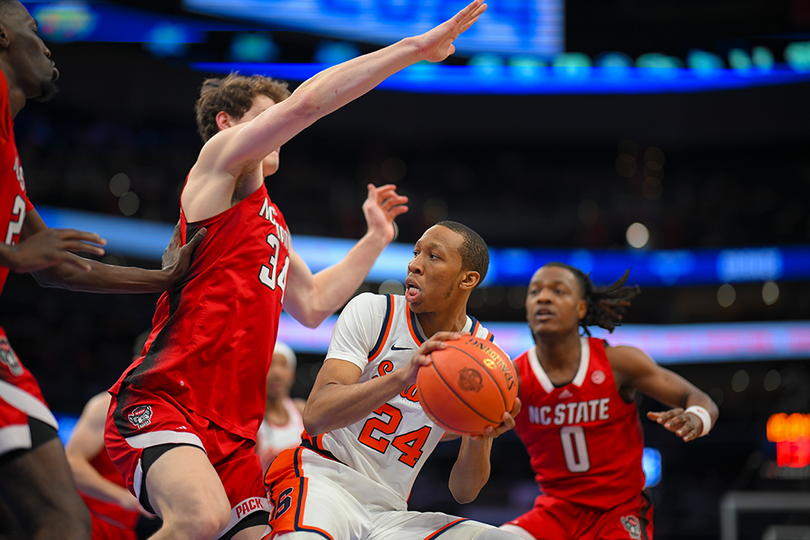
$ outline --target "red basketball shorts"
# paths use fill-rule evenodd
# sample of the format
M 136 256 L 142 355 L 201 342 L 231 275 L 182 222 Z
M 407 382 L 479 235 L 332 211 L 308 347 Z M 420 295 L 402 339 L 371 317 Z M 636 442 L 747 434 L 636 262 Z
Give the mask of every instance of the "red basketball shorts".
M 34 418 L 58 430 L 57 422 L 44 400 L 38 384 L 31 373 L 23 367 L 10 345 L 3 329 L 0 326 L 0 456 L 15 450 L 32 448 L 32 440 L 28 417 Z
M 127 484 L 127 488 L 148 508 L 148 494 L 144 493 L 144 480 L 148 470 L 144 470 L 143 454 L 145 449 L 166 445 L 187 445 L 196 446 L 204 450 L 222 482 L 232 508 L 230 523 L 225 532 L 248 520 L 266 519 L 269 508 L 262 480 L 262 470 L 260 461 L 254 450 L 254 442 L 231 433 L 181 405 L 171 396 L 163 392 L 148 392 L 128 385 L 121 388 L 121 393 L 112 397 L 105 430 L 105 443 L 109 456 Z
M 608 510 L 600 510 L 575 504 L 547 495 L 539 495 L 532 510 L 506 524 L 519 527 L 538 539 L 549 540 L 653 540 L 653 507 L 648 495 L 645 491 L 634 500 Z

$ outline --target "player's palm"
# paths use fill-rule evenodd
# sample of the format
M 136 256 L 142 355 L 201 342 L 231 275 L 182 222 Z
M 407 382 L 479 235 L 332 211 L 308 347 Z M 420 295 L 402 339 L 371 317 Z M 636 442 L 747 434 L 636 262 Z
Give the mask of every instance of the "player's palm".
M 453 43 L 458 36 L 469 28 L 487 8 L 487 4 L 483 4 L 483 0 L 476 0 L 459 12 L 451 19 L 426 33 L 419 36 L 420 46 L 424 59 L 430 62 L 441 62 L 456 51 Z
M 396 194 L 396 186 L 390 184 L 378 187 L 368 184 L 368 197 L 363 205 L 363 211 L 365 216 L 369 231 L 384 231 L 387 241 L 393 240 L 395 228 L 392 225 L 396 217 L 407 211 L 407 197 Z

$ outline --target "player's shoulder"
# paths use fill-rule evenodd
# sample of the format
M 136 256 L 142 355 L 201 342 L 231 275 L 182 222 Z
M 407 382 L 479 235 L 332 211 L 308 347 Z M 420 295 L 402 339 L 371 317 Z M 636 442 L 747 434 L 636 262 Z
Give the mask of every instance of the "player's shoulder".
M 385 294 L 377 294 L 369 292 L 363 292 L 350 299 L 344 310 L 381 312 L 385 312 L 392 303 L 394 296 Z
M 614 371 L 626 371 L 630 372 L 635 371 L 640 368 L 647 368 L 652 367 L 655 363 L 648 354 L 638 347 L 627 345 L 610 346 L 606 344 L 604 348 L 606 356 Z

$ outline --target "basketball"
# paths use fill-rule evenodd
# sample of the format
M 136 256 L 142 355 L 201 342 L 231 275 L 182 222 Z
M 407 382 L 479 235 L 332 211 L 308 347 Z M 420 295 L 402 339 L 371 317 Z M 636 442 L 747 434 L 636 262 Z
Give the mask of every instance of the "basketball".
M 419 400 L 424 411 L 438 426 L 450 432 L 465 435 L 483 434 L 487 426 L 495 427 L 501 424 L 503 413 L 511 411 L 519 392 L 519 379 L 510 358 L 498 347 L 489 341 L 471 336 L 466 336 L 458 340 L 447 341 L 447 348 L 430 352 L 432 363 L 419 369 L 416 382 Z

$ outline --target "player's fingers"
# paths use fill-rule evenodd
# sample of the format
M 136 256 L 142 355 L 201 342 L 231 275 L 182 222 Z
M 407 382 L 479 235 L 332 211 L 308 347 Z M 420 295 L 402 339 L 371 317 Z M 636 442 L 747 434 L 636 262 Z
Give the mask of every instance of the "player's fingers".
M 403 205 L 399 205 L 389 210 L 389 214 L 393 220 L 394 219 L 398 216 L 407 212 L 408 211 L 408 207 Z
M 207 234 L 208 230 L 204 227 L 196 231 L 194 235 L 191 239 L 186 245 L 192 249 L 194 249 L 200 244 Z
M 102 255 L 105 253 L 104 249 L 97 245 L 81 241 L 67 241 L 61 243 L 60 248 L 71 252 L 80 252 L 89 253 L 97 255 Z
M 98 235 L 99 234 L 73 229 L 55 229 L 54 231 L 61 240 L 77 240 L 102 245 L 106 245 L 107 241 Z
M 517 416 L 520 412 L 522 408 L 522 403 L 520 399 L 518 398 L 517 397 L 513 406 L 512 411 L 510 411 L 510 414 L 513 418 Z

